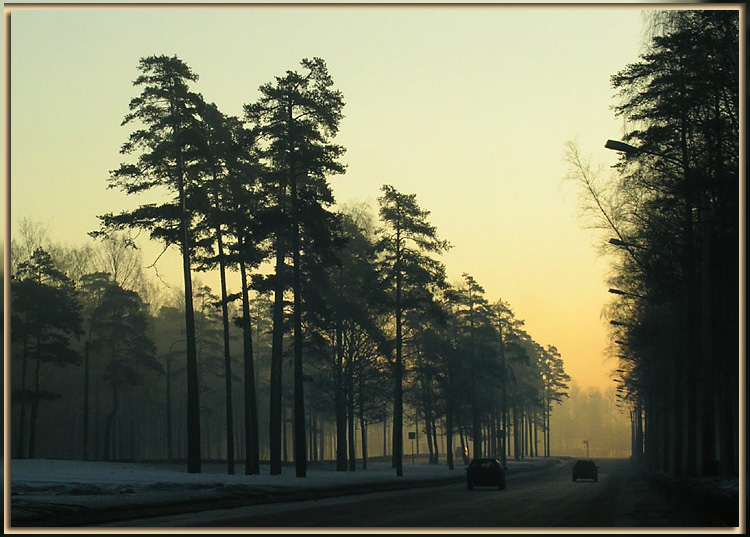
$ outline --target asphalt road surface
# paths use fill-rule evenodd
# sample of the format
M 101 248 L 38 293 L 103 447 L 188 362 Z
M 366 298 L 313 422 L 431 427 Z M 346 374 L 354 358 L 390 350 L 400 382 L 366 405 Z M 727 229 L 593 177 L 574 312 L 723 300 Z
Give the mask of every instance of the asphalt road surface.
M 650 495 L 632 487 L 627 462 L 623 460 L 599 460 L 599 482 L 586 480 L 572 481 L 571 463 L 529 473 L 507 474 L 505 491 L 491 487 L 478 487 L 469 491 L 464 484 L 458 484 L 340 497 L 336 498 L 243 507 L 119 522 L 107 526 L 156 527 L 277 528 L 289 527 L 304 528 L 413 528 L 417 527 L 448 528 L 520 528 L 646 526 L 706 527 L 718 525 L 714 519 L 691 508 L 655 494 Z

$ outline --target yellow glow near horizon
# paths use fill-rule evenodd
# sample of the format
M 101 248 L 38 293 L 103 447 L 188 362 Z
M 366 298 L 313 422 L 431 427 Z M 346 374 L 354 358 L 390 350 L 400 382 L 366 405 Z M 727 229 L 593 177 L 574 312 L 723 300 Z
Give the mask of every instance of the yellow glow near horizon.
M 622 134 L 610 108 L 614 103 L 608 77 L 639 59 L 643 8 L 507 9 L 500 6 L 437 8 L 427 6 L 409 9 L 368 8 L 196 9 L 17 10 L 11 13 L 10 58 L 11 120 L 11 237 L 21 217 L 47 223 L 51 240 L 74 246 L 88 242 L 87 232 L 98 228 L 97 215 L 138 205 L 142 199 L 105 188 L 108 175 L 122 161 L 118 151 L 130 131 L 119 126 L 136 91 L 132 85 L 141 56 L 175 53 L 201 77 L 194 88 L 228 114 L 241 115 L 243 104 L 256 100 L 258 87 L 289 70 L 297 70 L 302 57 L 322 56 L 346 103 L 338 142 L 346 148 L 347 174 L 330 179 L 338 202 L 360 200 L 373 203 L 386 182 L 406 193 L 413 193 L 453 249 L 443 257 L 452 282 L 468 271 L 485 289 L 487 300 L 505 299 L 537 343 L 557 346 L 574 381 L 583 386 L 612 387 L 609 375 L 615 364 L 605 362 L 606 324 L 599 312 L 609 298 L 604 281 L 607 263 L 595 253 L 599 237 L 576 218 L 577 192 L 563 181 L 568 169 L 563 159 L 567 140 L 577 140 L 582 152 L 605 164 L 615 160 L 603 147 L 604 141 Z M 181 286 L 180 263 L 172 253 L 159 261 L 159 272 L 172 286 Z M 154 261 L 162 247 L 142 243 L 145 263 Z

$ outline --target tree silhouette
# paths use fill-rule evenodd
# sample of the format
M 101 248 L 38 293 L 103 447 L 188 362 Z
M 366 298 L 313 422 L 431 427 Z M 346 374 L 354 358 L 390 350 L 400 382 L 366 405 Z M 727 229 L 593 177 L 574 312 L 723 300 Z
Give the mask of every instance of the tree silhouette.
M 338 160 L 345 150 L 329 141 L 336 135 L 342 115 L 343 99 L 341 92 L 332 88 L 333 81 L 323 60 L 319 58 L 302 59 L 303 73 L 289 71 L 282 77 L 260 87 L 261 97 L 255 104 L 245 106 L 246 117 L 257 127 L 259 134 L 267 143 L 266 154 L 270 161 L 271 177 L 276 184 L 278 217 L 275 246 L 276 264 L 274 283 L 274 334 L 272 354 L 270 437 L 271 474 L 281 473 L 280 427 L 281 411 L 281 364 L 283 337 L 283 295 L 286 287 L 285 260 L 287 253 L 291 253 L 292 261 L 295 433 L 295 462 L 297 477 L 305 477 L 306 470 L 305 413 L 304 409 L 302 353 L 302 254 L 301 233 L 326 230 L 317 223 L 326 216 L 320 210 L 334 202 L 326 177 L 331 174 L 343 173 L 344 167 Z
M 403 476 L 402 454 L 403 450 L 403 319 L 404 311 L 417 307 L 421 303 L 432 300 L 428 287 L 424 285 L 426 281 L 443 281 L 444 267 L 425 253 L 441 253 L 449 248 L 448 243 L 437 238 L 436 228 L 427 221 L 429 213 L 418 206 L 415 194 L 402 194 L 389 184 L 381 188 L 383 194 L 378 199 L 380 217 L 383 223 L 378 248 L 382 256 L 384 283 L 392 292 L 391 304 L 395 315 L 395 361 L 393 365 L 394 385 L 393 456 L 397 476 Z
M 104 272 L 94 272 L 83 275 L 79 283 L 83 307 L 87 328 L 87 335 L 84 347 L 84 392 L 83 415 L 83 460 L 89 460 L 89 422 L 90 410 L 89 406 L 91 371 L 91 345 L 93 332 L 94 314 L 105 292 L 112 282 L 108 273 Z
M 569 383 L 571 379 L 569 375 L 565 373 L 563 360 L 559 352 L 556 347 L 550 345 L 541 351 L 542 378 L 544 383 L 544 392 L 543 397 L 544 409 L 543 413 L 545 438 L 544 447 L 544 456 L 547 457 L 551 456 L 550 449 L 550 416 L 553 403 L 561 403 L 568 395 L 567 391 Z
M 112 281 L 102 294 L 98 305 L 94 308 L 91 323 L 92 335 L 91 350 L 107 361 L 104 371 L 104 375 L 112 390 L 112 399 L 110 411 L 107 416 L 104 434 L 104 456 L 109 460 L 113 459 L 112 444 L 120 406 L 120 388 L 125 385 L 136 386 L 142 382 L 142 370 L 148 370 L 163 373 L 163 369 L 155 356 L 155 346 L 148 334 L 150 318 L 144 304 L 136 292 L 124 289 Z
M 323 271 L 307 279 L 306 286 L 306 331 L 309 335 L 311 349 L 315 350 L 325 377 L 333 380 L 327 384 L 333 401 L 336 431 L 336 470 L 355 470 L 354 441 L 354 422 L 359 417 L 362 435 L 363 464 L 366 468 L 366 423 L 373 412 L 372 404 L 380 405 L 379 398 L 373 393 L 372 384 L 382 385 L 380 375 L 372 376 L 386 343 L 381 321 L 383 312 L 384 298 L 379 285 L 377 267 L 370 261 L 375 257 L 374 232 L 368 215 L 350 207 L 344 209 L 340 215 L 339 238 L 335 252 L 335 262 L 313 263 Z
M 41 400 L 51 400 L 59 398 L 60 394 L 42 388 L 42 364 L 46 363 L 61 366 L 80 363 L 80 355 L 71 345 L 70 336 L 79 337 L 83 334 L 81 308 L 71 281 L 67 276 L 55 268 L 50 254 L 42 248 L 37 248 L 29 260 L 19 264 L 11 282 L 11 299 L 12 303 L 11 332 L 12 340 L 21 345 L 21 387 L 13 393 L 13 398 L 20 406 L 17 456 L 34 458 L 36 452 L 37 422 Z M 25 412 L 27 403 L 31 403 L 28 444 L 24 446 L 26 425 Z M 35 361 L 31 387 L 27 387 L 30 360 Z
M 623 139 L 629 144 L 606 144 L 623 152 L 609 188 L 599 188 L 590 170 L 575 158 L 575 176 L 582 179 L 586 197 L 594 200 L 594 210 L 600 213 L 616 253 L 616 272 L 610 282 L 618 296 L 607 310 L 611 317 L 614 354 L 621 359 L 622 396 L 633 406 L 636 431 L 645 430 L 646 461 L 653 469 L 692 476 L 720 472 L 735 473 L 738 461 L 737 411 L 739 394 L 736 372 L 738 303 L 734 297 L 738 289 L 737 267 L 739 151 L 738 120 L 739 98 L 739 20 L 737 11 L 692 10 L 655 12 L 648 52 L 610 78 L 620 100 L 614 111 L 631 127 Z
M 109 178 L 109 188 L 119 188 L 129 194 L 133 194 L 164 187 L 177 196 L 172 201 L 161 205 L 145 204 L 133 210 L 114 215 L 110 213 L 99 217 L 102 222 L 102 230 L 91 234 L 95 236 L 106 235 L 107 231 L 133 227 L 149 230 L 152 238 L 179 245 L 182 253 L 187 347 L 186 354 L 188 387 L 187 402 L 188 426 L 188 472 L 195 473 L 201 472 L 199 393 L 197 366 L 191 269 L 192 245 L 191 215 L 188 209 L 188 194 L 191 188 L 187 180 L 186 156 L 195 151 L 199 133 L 196 116 L 196 108 L 202 99 L 189 89 L 189 83 L 199 79 L 180 58 L 162 55 L 141 58 L 138 68 L 141 73 L 132 84 L 142 87 L 141 94 L 131 100 L 123 125 L 132 124 L 138 125 L 121 149 L 122 154 L 139 153 L 136 163 L 123 163 Z
M 206 254 L 198 260 L 200 270 L 210 270 L 218 266 L 220 278 L 224 352 L 225 403 L 226 419 L 228 472 L 234 474 L 234 439 L 228 302 L 237 298 L 227 294 L 226 270 L 237 266 L 241 273 L 242 288 L 239 296 L 242 300 L 243 351 L 245 380 L 246 448 L 246 474 L 259 474 L 258 430 L 253 357 L 250 322 L 247 310 L 249 306 L 247 270 L 258 265 L 263 257 L 263 252 L 253 243 L 257 233 L 252 225 L 254 221 L 250 211 L 257 211 L 262 200 L 255 192 L 258 181 L 258 167 L 254 162 L 252 134 L 243 128 L 238 118 L 224 116 L 214 103 L 208 104 L 201 101 L 199 105 L 200 129 L 199 150 L 196 160 L 195 173 L 201 177 L 202 188 L 195 193 L 202 215 L 198 228 L 203 237 Z

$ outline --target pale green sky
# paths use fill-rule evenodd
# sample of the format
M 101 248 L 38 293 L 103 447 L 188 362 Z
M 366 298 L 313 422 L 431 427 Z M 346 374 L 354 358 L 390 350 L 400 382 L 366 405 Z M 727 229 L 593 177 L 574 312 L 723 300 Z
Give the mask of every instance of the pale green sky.
M 639 58 L 644 5 L 608 9 L 468 7 L 366 8 L 55 10 L 12 11 L 11 22 L 11 235 L 22 217 L 48 224 L 51 240 L 77 246 L 89 241 L 86 233 L 99 227 L 97 215 L 139 205 L 143 199 L 106 189 L 108 173 L 120 164 L 119 148 L 131 131 L 120 124 L 137 89 L 132 86 L 139 58 L 157 54 L 177 55 L 201 77 L 194 87 L 227 114 L 242 115 L 242 105 L 258 98 L 257 88 L 288 70 L 298 69 L 302 57 L 324 57 L 337 88 L 343 92 L 346 104 L 338 142 L 346 148 L 347 174 L 331 179 L 337 202 L 374 201 L 385 182 L 406 193 L 414 193 L 443 238 L 455 245 L 443 258 L 452 282 L 468 271 L 484 288 L 489 301 L 508 301 L 536 342 L 558 346 L 572 379 L 584 386 L 610 386 L 613 362 L 605 362 L 606 322 L 599 314 L 609 297 L 604 280 L 607 264 L 595 251 L 602 239 L 575 216 L 579 192 L 563 180 L 569 166 L 564 162 L 565 142 L 573 139 L 594 162 L 611 165 L 616 157 L 602 147 L 607 138 L 620 138 L 623 129 L 609 108 L 615 103 L 608 77 Z M 182 272 L 176 253 L 159 260 L 159 272 L 169 282 L 179 287 Z M 162 248 L 143 244 L 146 265 L 153 261 Z

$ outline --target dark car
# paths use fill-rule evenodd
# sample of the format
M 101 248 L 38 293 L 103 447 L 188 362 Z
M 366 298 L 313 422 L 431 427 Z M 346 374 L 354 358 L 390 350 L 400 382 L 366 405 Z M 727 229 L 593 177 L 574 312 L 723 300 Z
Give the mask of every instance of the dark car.
M 472 460 L 466 468 L 467 489 L 471 490 L 476 486 L 495 486 L 500 490 L 505 490 L 505 470 L 497 459 L 491 458 L 478 458 Z
M 598 479 L 598 468 L 593 460 L 578 460 L 575 464 L 572 471 L 572 479 L 574 482 L 578 479 L 591 479 L 596 482 Z

